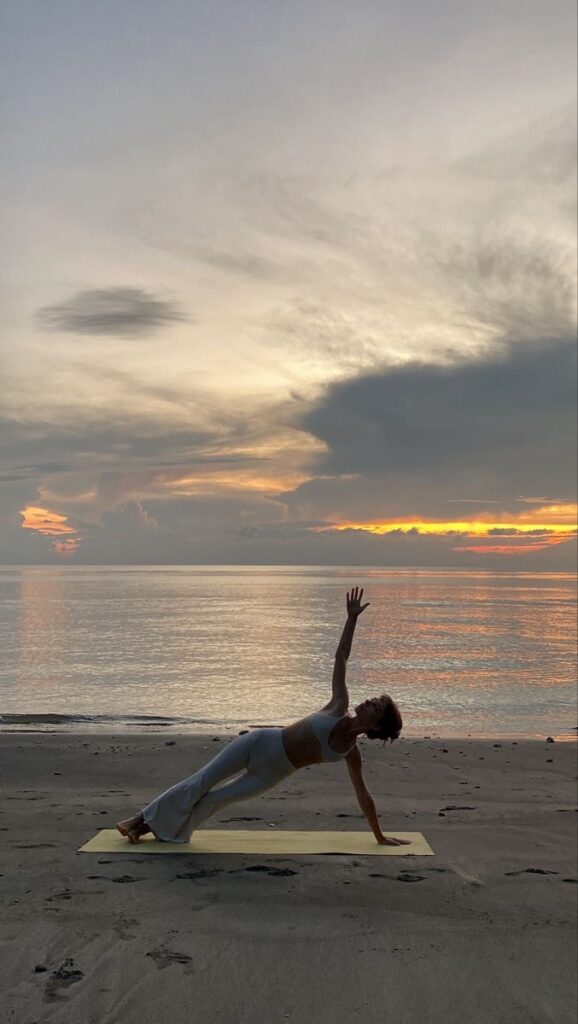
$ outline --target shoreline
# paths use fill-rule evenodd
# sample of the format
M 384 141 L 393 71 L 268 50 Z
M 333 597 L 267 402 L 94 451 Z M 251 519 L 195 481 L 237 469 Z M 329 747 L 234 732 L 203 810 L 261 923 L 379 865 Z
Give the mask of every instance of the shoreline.
M 0 734 L 73 735 L 104 737 L 111 735 L 136 736 L 156 735 L 202 737 L 216 734 L 233 738 L 246 730 L 281 727 L 287 723 L 271 722 L 244 722 L 228 723 L 204 721 L 190 721 L 184 729 L 182 720 L 160 716 L 68 715 L 56 713 L 0 713 Z M 502 731 L 473 733 L 469 732 L 409 732 L 405 728 L 400 739 L 414 741 L 427 739 L 462 741 L 541 742 L 553 738 L 556 742 L 567 743 L 578 742 L 578 726 L 572 726 L 565 730 L 552 730 L 548 732 L 520 732 Z M 150 722 L 142 721 L 150 717 Z M 131 718 L 138 719 L 132 723 Z
M 275 725 L 249 725 L 226 732 L 217 726 L 203 732 L 196 730 L 178 732 L 170 729 L 156 729 L 152 727 L 143 731 L 117 729 L 116 731 L 88 729 L 80 729 L 73 727 L 52 728 L 8 727 L 0 725 L 0 735 L 69 736 L 80 736 L 101 739 L 120 737 L 128 738 L 135 737 L 158 736 L 205 739 L 217 735 L 229 739 L 233 739 L 242 732 L 253 729 L 279 727 Z M 396 741 L 398 745 L 401 739 L 412 742 L 425 741 L 461 742 L 542 743 L 550 742 L 549 738 L 557 743 L 578 745 L 578 735 L 574 733 L 552 733 L 538 735 L 521 733 L 470 734 L 434 733 L 421 735 L 406 733 Z M 372 741 L 378 746 L 380 741 Z
M 491 1020 L 493 1024 L 524 1024 L 545 1020 L 574 1024 L 576 1000 L 576 747 L 541 741 L 402 737 L 392 745 L 360 739 L 366 783 L 374 798 L 383 832 L 420 831 L 435 855 L 375 858 L 345 855 L 195 854 L 140 856 L 138 844 L 119 854 L 78 853 L 80 846 L 207 762 L 233 737 L 214 734 L 16 733 L 0 735 L 0 770 L 4 798 L 0 806 L 0 941 L 6 1018 L 25 1022 L 57 1020 L 62 1024 L 153 1024 L 169 1008 L 174 1024 L 198 1020 L 206 1024 L 309 1024 L 310 1019 L 381 1024 L 385 1013 L 399 1024 L 457 1024 L 467 1020 Z M 368 830 L 343 762 L 305 767 L 263 795 L 229 807 L 203 824 L 208 828 Z

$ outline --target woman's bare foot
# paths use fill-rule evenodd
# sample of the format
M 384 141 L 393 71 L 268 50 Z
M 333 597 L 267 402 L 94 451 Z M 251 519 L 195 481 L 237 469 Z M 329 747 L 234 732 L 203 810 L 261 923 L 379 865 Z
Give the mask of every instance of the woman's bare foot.
M 127 838 L 131 844 L 135 844 L 139 842 L 141 836 L 152 831 L 144 821 L 141 814 L 133 817 L 116 823 L 116 827 L 122 836 Z

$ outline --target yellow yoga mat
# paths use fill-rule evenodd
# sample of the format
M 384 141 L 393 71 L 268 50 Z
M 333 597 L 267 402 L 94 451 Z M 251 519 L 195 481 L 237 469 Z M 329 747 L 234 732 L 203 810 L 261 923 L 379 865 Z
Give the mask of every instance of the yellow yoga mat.
M 291 854 L 323 854 L 332 853 L 381 856 L 405 856 L 409 855 L 434 856 L 433 851 L 420 832 L 389 832 L 390 836 L 411 841 L 411 845 L 397 846 L 380 846 L 370 832 L 263 830 L 230 830 L 202 829 L 195 832 L 188 844 L 161 842 L 148 835 L 141 838 L 138 844 L 132 845 L 114 829 L 101 830 L 77 852 L 105 853 L 180 854 L 210 853 L 221 854 L 235 853 L 284 855 Z

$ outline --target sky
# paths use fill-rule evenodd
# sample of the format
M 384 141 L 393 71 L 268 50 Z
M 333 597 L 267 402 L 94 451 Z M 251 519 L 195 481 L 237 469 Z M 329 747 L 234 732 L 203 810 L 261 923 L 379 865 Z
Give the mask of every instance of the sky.
M 391 0 L 162 0 L 4 0 L 1 30 L 1 216 L 6 240 L 0 275 L 0 564 L 213 564 L 370 565 L 554 572 L 576 567 L 576 9 L 574 0 L 418 0 L 410 5 Z

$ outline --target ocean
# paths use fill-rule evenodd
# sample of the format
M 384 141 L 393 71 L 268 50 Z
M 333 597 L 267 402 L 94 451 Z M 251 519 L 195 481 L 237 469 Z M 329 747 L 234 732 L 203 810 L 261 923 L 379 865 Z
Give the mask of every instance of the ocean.
M 259 725 L 284 725 L 322 706 L 330 699 L 333 658 L 346 617 L 346 591 L 358 584 L 370 606 L 359 618 L 347 671 L 351 708 L 363 698 L 385 692 L 395 697 L 404 718 L 404 736 L 576 738 L 576 579 L 575 574 L 303 566 L 53 566 L 0 567 L 0 731 L 165 732 L 231 733 Z

